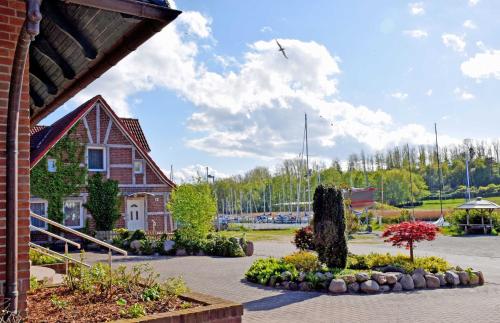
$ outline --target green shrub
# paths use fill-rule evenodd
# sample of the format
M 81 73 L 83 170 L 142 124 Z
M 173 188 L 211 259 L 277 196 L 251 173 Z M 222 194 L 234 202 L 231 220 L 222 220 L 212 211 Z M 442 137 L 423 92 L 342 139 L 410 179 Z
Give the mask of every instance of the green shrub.
M 345 267 L 352 269 L 356 269 L 360 270 L 369 269 L 369 268 L 366 263 L 366 256 L 362 255 L 349 254 L 348 257 L 347 262 L 347 266 Z
M 154 254 L 156 242 L 153 240 L 149 238 L 147 238 L 143 240 L 140 240 L 141 246 L 140 245 L 140 250 L 143 255 L 150 255 Z
M 314 235 L 311 226 L 306 226 L 295 231 L 294 239 L 294 243 L 297 248 L 301 250 L 314 250 L 314 242 L 313 244 Z
M 33 265 L 44 265 L 58 263 L 62 263 L 60 262 L 62 261 L 57 258 L 47 255 L 41 253 L 34 249 L 30 249 L 29 252 L 29 258 L 31 261 Z
M 346 264 L 348 251 L 345 233 L 345 224 L 344 207 L 342 191 L 334 187 L 320 185 L 315 189 L 313 206 L 314 214 L 313 220 L 314 242 L 314 247 L 318 254 L 320 261 L 332 268 L 345 268 Z
M 146 235 L 144 231 L 145 230 L 138 230 L 134 231 L 128 240 L 132 241 L 139 240 L 144 240 L 146 239 Z
M 367 269 L 374 269 L 379 267 L 390 266 L 388 265 L 399 267 L 407 272 L 411 272 L 417 268 L 421 268 L 432 273 L 443 272 L 451 268 L 451 266 L 447 261 L 442 258 L 433 256 L 425 257 L 415 257 L 413 264 L 409 256 L 402 254 L 392 255 L 388 253 L 384 254 L 376 253 L 371 253 L 366 255 L 349 255 L 347 268 L 352 269 L 366 270 Z
M 320 263 L 319 263 L 317 254 L 309 251 L 298 251 L 284 257 L 283 258 L 284 262 L 290 264 L 294 265 L 297 270 L 305 272 L 311 272 L 319 270 L 321 267 Z
M 291 278 L 292 280 L 296 278 L 298 274 L 298 272 L 294 265 L 286 263 L 281 259 L 270 257 L 269 258 L 257 259 L 246 272 L 245 276 L 248 281 L 258 283 L 263 285 L 267 284 L 272 276 L 279 276 L 286 271 L 290 272 Z

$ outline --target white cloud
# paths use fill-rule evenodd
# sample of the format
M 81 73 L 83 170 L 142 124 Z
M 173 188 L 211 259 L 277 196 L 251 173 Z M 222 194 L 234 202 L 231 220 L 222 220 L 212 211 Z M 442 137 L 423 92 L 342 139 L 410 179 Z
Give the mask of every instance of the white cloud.
M 454 34 L 448 33 L 444 33 L 442 36 L 442 41 L 445 46 L 453 49 L 454 51 L 459 52 L 463 52 L 466 46 L 466 43 L 463 36 L 459 36 Z
M 430 89 L 426 91 L 426 95 L 428 96 L 432 96 L 433 92 L 433 91 L 434 90 Z
M 415 15 L 421 15 L 425 14 L 425 10 L 423 2 L 414 2 L 416 3 L 411 3 L 408 5 L 409 7 L 410 14 Z
M 271 32 L 274 30 L 269 26 L 264 26 L 259 30 L 263 33 L 266 33 Z
M 468 2 L 469 6 L 470 6 L 472 7 L 477 5 L 478 4 L 480 0 L 468 0 Z
M 312 159 L 331 159 L 332 153 L 341 158 L 360 149 L 367 151 L 383 149 L 391 145 L 403 143 L 432 144 L 433 134 L 418 124 L 399 124 L 387 113 L 378 108 L 352 104 L 340 99 L 338 91 L 339 59 L 331 54 L 325 46 L 313 41 L 306 42 L 295 39 L 279 39 L 280 43 L 286 48 L 289 59 L 284 59 L 277 49 L 274 39 L 257 41 L 249 45 L 245 52 L 235 64 L 227 64 L 223 72 L 212 71 L 198 59 L 199 53 L 205 42 L 212 42 L 211 19 L 195 12 L 184 12 L 179 18 L 123 60 L 90 86 L 76 96 L 72 103 L 79 103 L 100 92 L 120 116 L 131 115 L 128 100 L 139 93 L 156 89 L 168 89 L 193 104 L 195 110 L 185 122 L 190 134 L 184 145 L 216 156 L 243 157 L 272 161 L 296 157 L 301 148 L 304 112 L 308 114 L 309 126 L 309 140 Z M 221 64 L 237 61 L 232 57 L 221 56 L 217 59 Z M 184 170 L 176 173 L 187 178 L 194 173 Z M 395 97 L 403 100 L 409 95 L 401 93 Z
M 457 87 L 456 89 L 455 87 L 454 93 L 460 100 L 464 100 L 465 101 L 474 99 L 475 97 L 472 93 L 468 92 L 464 89 L 461 89 Z
M 406 93 L 399 92 L 395 92 L 396 93 L 392 93 L 390 96 L 394 98 L 403 101 L 401 100 L 405 100 L 408 96 L 408 94 Z
M 500 50 L 488 50 L 477 54 L 470 58 L 466 61 L 461 64 L 461 70 L 463 74 L 471 78 L 478 79 L 483 79 L 492 77 L 500 80 Z
M 415 30 L 407 30 L 403 31 L 404 34 L 413 38 L 420 39 L 424 39 L 428 37 L 428 33 L 426 31 L 418 29 L 413 29 Z
M 463 24 L 463 27 L 470 29 L 476 29 L 477 27 L 473 21 L 471 20 L 465 20 Z

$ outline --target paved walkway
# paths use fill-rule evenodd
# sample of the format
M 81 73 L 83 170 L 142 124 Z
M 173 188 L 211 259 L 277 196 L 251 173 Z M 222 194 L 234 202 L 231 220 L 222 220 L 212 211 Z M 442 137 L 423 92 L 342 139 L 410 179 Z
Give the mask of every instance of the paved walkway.
M 480 269 L 485 273 L 487 284 L 482 287 L 417 291 L 406 293 L 372 295 L 346 295 L 336 296 L 313 292 L 296 292 L 274 289 L 248 284 L 242 279 L 245 271 L 256 257 L 281 256 L 293 251 L 293 246 L 287 242 L 256 242 L 255 247 L 256 251 L 254 256 L 246 258 L 184 257 L 172 257 L 156 259 L 144 257 L 133 257 L 116 261 L 131 264 L 142 261 L 149 261 L 162 277 L 183 276 L 192 289 L 243 303 L 245 307 L 244 322 L 251 322 L 432 322 L 500 322 L 500 237 L 472 237 L 462 238 L 440 237 L 436 241 L 423 243 L 415 250 L 417 255 L 436 255 L 443 256 L 453 264 Z M 406 252 L 392 247 L 377 240 L 363 240 L 354 240 L 350 245 L 350 251 L 356 253 L 379 252 Z M 92 258 L 97 259 L 106 256 L 93 254 Z

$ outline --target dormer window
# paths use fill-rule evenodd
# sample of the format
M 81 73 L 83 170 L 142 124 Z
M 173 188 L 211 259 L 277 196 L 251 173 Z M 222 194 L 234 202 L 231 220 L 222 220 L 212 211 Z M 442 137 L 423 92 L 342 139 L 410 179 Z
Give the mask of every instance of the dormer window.
M 52 158 L 48 158 L 47 161 L 47 168 L 48 172 L 54 173 L 58 170 L 57 169 L 56 159 Z
M 104 171 L 106 167 L 105 151 L 105 147 L 96 147 L 91 146 L 87 147 L 87 162 L 88 170 L 91 171 Z
M 137 174 L 143 174 L 144 170 L 144 165 L 143 160 L 135 160 L 134 163 L 134 173 Z

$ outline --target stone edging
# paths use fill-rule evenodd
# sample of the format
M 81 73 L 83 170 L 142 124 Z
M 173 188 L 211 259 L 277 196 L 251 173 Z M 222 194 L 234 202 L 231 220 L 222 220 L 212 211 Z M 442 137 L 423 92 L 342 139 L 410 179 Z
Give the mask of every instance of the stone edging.
M 269 286 L 279 288 L 283 288 L 289 290 L 312 291 L 319 291 L 328 292 L 333 294 L 354 293 L 359 293 L 372 294 L 384 292 L 395 292 L 410 291 L 416 289 L 433 289 L 462 286 L 467 287 L 472 287 L 484 284 L 484 274 L 480 271 L 475 271 L 471 272 L 450 270 L 442 274 L 435 274 L 429 273 L 422 269 L 415 269 L 411 275 L 398 272 L 372 272 L 371 274 L 363 272 L 350 275 L 343 275 L 335 279 L 331 273 L 324 274 L 319 272 L 314 275 L 320 280 L 319 289 L 314 287 L 310 282 L 305 281 L 304 277 L 299 276 L 298 281 L 286 281 L 287 272 L 282 273 L 282 275 L 270 280 Z M 277 282 L 280 278 L 283 282 Z
M 194 292 L 190 292 L 179 296 L 184 300 L 204 304 L 201 306 L 177 311 L 155 314 L 133 319 L 118 320 L 112 322 L 119 323 L 144 322 L 166 323 L 195 322 L 233 323 L 240 322 L 243 314 L 243 305 L 201 293 Z

